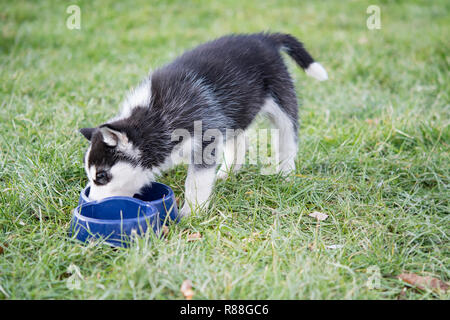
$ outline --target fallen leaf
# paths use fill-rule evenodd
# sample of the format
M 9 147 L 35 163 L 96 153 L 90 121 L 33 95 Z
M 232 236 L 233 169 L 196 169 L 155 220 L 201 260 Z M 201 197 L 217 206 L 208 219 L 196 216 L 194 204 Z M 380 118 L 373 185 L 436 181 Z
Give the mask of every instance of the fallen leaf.
M 399 279 L 421 290 L 432 289 L 436 290 L 436 289 L 440 290 L 447 291 L 449 287 L 449 285 L 439 279 L 429 276 L 420 276 L 416 274 L 412 273 L 403 273 L 398 276 L 398 280 Z
M 190 234 L 189 233 L 187 241 L 194 241 L 198 240 L 202 238 L 201 234 L 198 232 Z
M 315 211 L 311 213 L 310 212 L 309 216 L 317 219 L 318 221 L 322 221 L 328 218 L 328 215 L 324 213 L 316 211 Z
M 180 290 L 183 294 L 186 299 L 191 301 L 194 294 L 194 292 L 192 289 L 192 281 L 188 279 L 186 280 L 184 280 L 181 286 Z
M 4 253 L 6 248 L 8 247 L 8 244 L 4 243 L 5 244 L 1 244 L 0 247 L 0 255 Z

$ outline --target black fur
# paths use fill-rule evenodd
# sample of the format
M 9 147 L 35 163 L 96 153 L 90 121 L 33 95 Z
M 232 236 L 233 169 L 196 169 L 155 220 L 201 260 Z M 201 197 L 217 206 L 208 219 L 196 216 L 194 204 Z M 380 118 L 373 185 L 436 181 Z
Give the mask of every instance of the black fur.
M 266 99 L 271 96 L 275 101 L 290 118 L 295 129 L 298 129 L 298 106 L 293 83 L 279 50 L 283 49 L 303 68 L 307 68 L 314 60 L 304 48 L 302 44 L 290 35 L 259 33 L 260 34 L 226 36 L 201 45 L 185 53 L 169 64 L 155 71 L 151 76 L 151 99 L 148 105 L 136 105 L 130 117 L 107 123 L 112 129 L 125 133 L 128 138 L 142 153 L 141 159 L 127 159 L 149 169 L 159 166 L 170 154 L 177 142 L 171 141 L 171 133 L 176 129 L 185 128 L 193 135 L 193 121 L 202 120 L 202 131 L 213 128 L 218 129 L 225 133 L 226 129 L 246 129 L 257 115 Z M 92 141 L 89 164 L 108 167 L 121 158 L 127 158 L 121 152 L 105 146 L 97 132 L 92 129 L 81 129 L 82 134 Z

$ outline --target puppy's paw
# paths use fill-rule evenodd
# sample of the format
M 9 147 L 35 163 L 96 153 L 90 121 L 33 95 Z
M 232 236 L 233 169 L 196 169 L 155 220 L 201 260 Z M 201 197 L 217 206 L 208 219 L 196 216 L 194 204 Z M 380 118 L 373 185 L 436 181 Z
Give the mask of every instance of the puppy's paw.
M 285 182 L 290 182 L 294 181 L 295 177 L 295 166 L 294 168 L 290 167 L 284 168 L 282 168 L 279 172 L 280 175 L 282 180 Z
M 224 180 L 228 178 L 228 173 L 227 171 L 219 170 L 216 175 L 216 179 Z
M 294 161 L 287 161 L 281 164 L 280 164 L 278 172 L 283 176 L 285 177 L 289 177 L 291 175 L 295 173 L 295 165 Z
M 191 213 L 191 207 L 185 202 L 183 206 L 179 212 L 179 215 L 182 217 L 188 217 Z

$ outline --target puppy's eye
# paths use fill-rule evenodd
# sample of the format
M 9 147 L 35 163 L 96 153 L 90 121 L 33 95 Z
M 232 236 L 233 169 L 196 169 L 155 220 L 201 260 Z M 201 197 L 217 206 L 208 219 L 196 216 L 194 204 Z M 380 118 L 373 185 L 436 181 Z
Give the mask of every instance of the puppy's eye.
M 97 172 L 95 181 L 94 182 L 98 185 L 104 185 L 108 183 L 109 182 L 109 178 L 107 172 L 105 171 L 100 171 L 98 172 Z

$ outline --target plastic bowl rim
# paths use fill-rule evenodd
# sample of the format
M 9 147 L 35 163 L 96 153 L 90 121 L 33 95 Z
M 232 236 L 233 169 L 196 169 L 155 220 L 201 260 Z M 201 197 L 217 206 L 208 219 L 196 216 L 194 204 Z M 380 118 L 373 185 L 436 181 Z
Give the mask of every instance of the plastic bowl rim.
M 137 221 L 141 222 L 141 221 L 151 217 L 158 213 L 157 208 L 150 202 L 143 201 L 135 198 L 118 196 L 113 196 L 115 197 L 110 197 L 99 200 L 95 200 L 78 206 L 73 210 L 73 216 L 78 220 L 85 221 L 90 223 L 103 224 L 117 224 L 123 221 Z M 122 200 L 129 201 L 137 203 L 140 207 L 149 207 L 153 211 L 149 214 L 144 214 L 141 216 L 133 218 L 115 219 L 98 219 L 85 216 L 80 213 L 80 209 L 87 206 L 93 206 L 98 205 L 104 202 L 111 201 L 114 200 Z
M 171 187 L 165 184 L 158 182 L 152 182 L 152 184 L 158 184 L 164 186 L 169 192 L 169 194 L 165 197 L 150 201 L 146 201 L 136 198 L 132 197 L 120 196 L 115 196 L 109 197 L 99 200 L 90 200 L 87 196 L 86 198 L 85 192 L 85 191 L 92 186 L 89 182 L 86 186 L 82 191 L 82 197 L 85 202 L 86 201 L 85 205 L 89 203 L 94 203 L 100 201 L 102 201 L 108 199 L 132 199 L 137 201 L 141 201 L 142 203 L 149 204 L 158 204 L 164 202 L 166 198 L 167 199 L 171 198 L 175 195 Z M 84 199 L 87 198 L 88 200 Z

